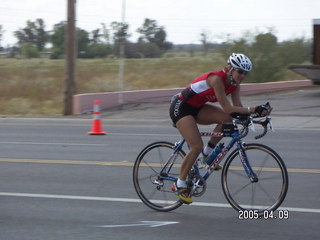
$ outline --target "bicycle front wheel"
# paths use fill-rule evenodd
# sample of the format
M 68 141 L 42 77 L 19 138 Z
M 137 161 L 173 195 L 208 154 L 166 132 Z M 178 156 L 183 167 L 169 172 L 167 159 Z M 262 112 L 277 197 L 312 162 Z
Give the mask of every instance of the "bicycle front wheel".
M 244 148 L 245 155 L 246 155 L 250 166 L 257 177 L 254 181 L 250 180 L 243 166 L 240 158 L 240 154 L 238 150 L 233 151 L 225 162 L 222 173 L 222 186 L 225 196 L 232 207 L 238 211 L 249 210 L 253 210 L 257 211 L 260 217 L 265 211 L 275 211 L 281 204 L 285 198 L 288 188 L 288 175 L 286 167 L 280 156 L 273 149 L 261 144 L 246 144 Z
M 185 155 L 185 153 L 181 150 L 174 154 L 174 144 L 167 142 L 155 142 L 144 148 L 138 156 L 135 162 L 133 170 L 133 180 L 135 189 L 140 199 L 149 207 L 155 210 L 162 211 L 170 211 L 175 209 L 182 205 L 182 203 L 178 198 L 176 192 L 172 190 L 172 186 L 179 175 L 180 167 Z M 174 163 L 171 167 L 163 169 L 168 161 L 174 161 Z

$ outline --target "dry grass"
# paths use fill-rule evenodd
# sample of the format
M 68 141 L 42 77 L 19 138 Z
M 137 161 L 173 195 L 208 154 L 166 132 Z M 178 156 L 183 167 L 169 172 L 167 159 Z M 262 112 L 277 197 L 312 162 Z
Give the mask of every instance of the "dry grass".
M 0 59 L 0 80 L 1 84 L 0 93 L 0 112 L 2 116 L 9 115 L 21 115 L 25 116 L 46 115 L 60 115 L 63 108 L 63 99 L 65 72 L 63 60 L 33 59 L 29 60 L 21 59 Z M 225 60 L 218 56 L 212 56 L 208 57 L 179 57 L 152 59 L 127 59 L 125 62 L 125 90 L 134 90 L 157 89 L 184 87 L 194 78 L 200 74 L 215 69 L 220 69 L 225 65 Z M 94 59 L 92 60 L 78 60 L 76 68 L 76 81 L 77 93 L 86 93 L 99 92 L 118 91 L 118 82 L 119 60 L 113 59 Z

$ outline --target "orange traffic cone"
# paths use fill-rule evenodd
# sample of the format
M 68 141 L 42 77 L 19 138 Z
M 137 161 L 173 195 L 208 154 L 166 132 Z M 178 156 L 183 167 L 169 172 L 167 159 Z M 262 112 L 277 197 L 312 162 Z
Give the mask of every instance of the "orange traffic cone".
M 103 131 L 102 126 L 100 111 L 99 104 L 100 106 L 100 102 L 99 100 L 95 100 L 94 103 L 93 114 L 92 127 L 92 131 L 87 133 L 90 135 L 104 135 L 107 133 Z

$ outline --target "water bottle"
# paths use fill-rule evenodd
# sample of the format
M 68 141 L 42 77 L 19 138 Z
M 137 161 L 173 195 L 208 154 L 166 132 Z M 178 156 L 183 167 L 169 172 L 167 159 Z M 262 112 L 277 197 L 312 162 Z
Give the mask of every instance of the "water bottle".
M 223 148 L 224 148 L 224 143 L 220 143 L 210 154 L 206 160 L 206 164 L 211 165 L 212 163 L 220 153 L 221 153 Z

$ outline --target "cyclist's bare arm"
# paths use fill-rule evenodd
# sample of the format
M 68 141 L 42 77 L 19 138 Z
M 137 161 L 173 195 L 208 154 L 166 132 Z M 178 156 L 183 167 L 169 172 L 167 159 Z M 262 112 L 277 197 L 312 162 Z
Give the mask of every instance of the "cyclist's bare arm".
M 231 95 L 233 106 L 243 107 L 240 97 L 240 84 L 235 91 L 231 93 Z
M 220 77 L 216 75 L 210 75 L 207 80 L 208 85 L 214 89 L 216 97 L 217 97 L 218 101 L 225 112 L 229 114 L 233 112 L 236 112 L 244 114 L 248 114 L 248 108 L 246 108 L 238 106 L 232 106 L 225 93 L 225 88 L 223 82 L 222 82 Z M 251 107 L 249 112 L 253 112 L 254 110 L 255 109 Z

